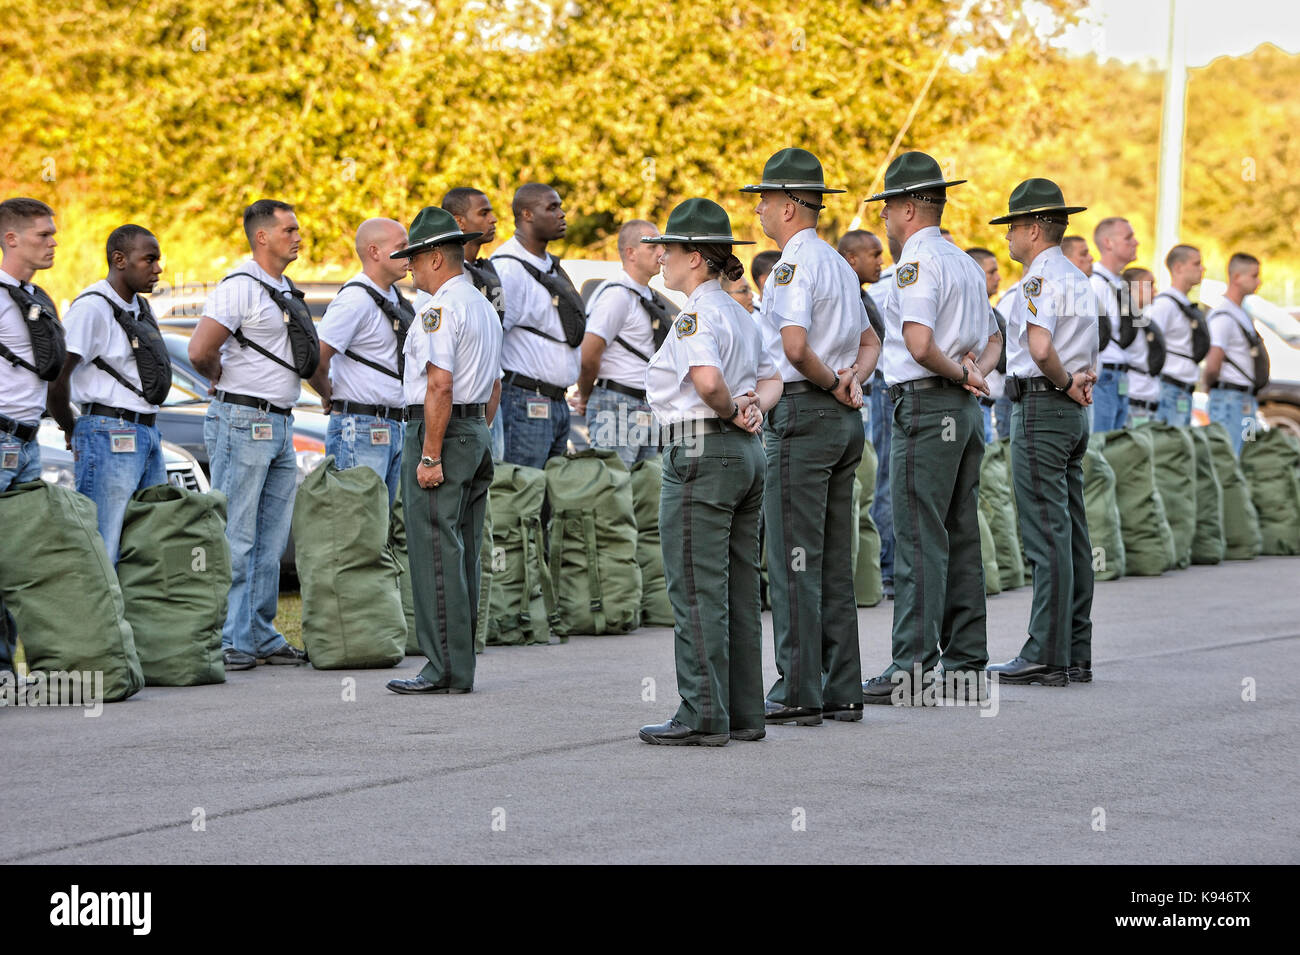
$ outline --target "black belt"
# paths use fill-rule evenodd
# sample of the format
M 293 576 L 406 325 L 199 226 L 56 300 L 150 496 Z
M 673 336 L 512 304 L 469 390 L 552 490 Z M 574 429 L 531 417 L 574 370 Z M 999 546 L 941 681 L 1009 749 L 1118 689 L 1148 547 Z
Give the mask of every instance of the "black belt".
M 1026 378 L 1012 376 L 1016 382 L 1019 389 L 1020 399 L 1012 398 L 1013 401 L 1022 400 L 1026 394 L 1037 392 L 1057 392 L 1061 390 L 1047 378 L 1043 376 L 1037 376 Z
M 1179 388 L 1189 394 L 1192 394 L 1195 390 L 1195 382 L 1187 383 L 1166 374 L 1159 375 L 1161 381 Z
M 890 386 L 888 391 L 888 395 L 891 401 L 897 401 L 903 394 L 915 391 L 920 391 L 938 388 L 962 388 L 961 384 L 945 377 L 939 376 L 935 376 L 913 380 Z
M 536 392 L 553 400 L 565 400 L 566 388 L 554 385 L 524 376 L 518 373 L 506 371 L 503 380 L 503 384 L 511 384 L 522 389 Z
M 796 381 L 788 382 L 783 385 L 783 396 L 787 396 L 811 393 L 825 394 L 829 395 L 831 392 L 808 380 Z
M 405 420 L 405 409 L 401 407 L 390 407 L 355 403 L 344 401 L 340 402 L 331 402 L 331 409 L 332 413 L 381 417 L 394 421 L 401 422 Z
M 1127 371 L 1129 367 L 1126 363 L 1103 363 L 1102 366 L 1103 370 L 1123 371 Z
M 995 404 L 995 399 L 983 396 L 977 396 L 980 404 L 984 407 L 993 407 Z
M 0 415 L 0 431 L 11 433 L 24 442 L 29 442 L 36 438 L 39 430 L 39 425 L 25 425 L 4 415 Z
M 246 395 L 220 391 L 215 391 L 215 398 L 219 401 L 237 405 L 256 408 L 260 410 L 286 416 L 291 414 L 293 408 L 273 406 L 268 400 Z
M 452 404 L 450 418 L 486 418 L 486 403 L 476 404 Z M 424 405 L 409 405 L 406 409 L 406 421 L 424 421 Z
M 156 419 L 155 413 L 145 413 L 133 412 L 126 409 L 112 407 L 96 403 L 91 403 L 83 410 L 83 414 L 116 418 L 143 426 L 153 426 Z
M 1154 413 L 1158 411 L 1160 404 L 1158 401 L 1154 402 L 1143 401 L 1130 398 L 1128 403 L 1130 408 L 1136 408 Z
M 638 389 L 607 379 L 597 379 L 594 383 L 594 387 L 599 387 L 616 392 L 645 401 L 647 392 L 643 389 Z
M 719 418 L 703 418 L 689 420 L 667 425 L 667 444 L 675 444 L 687 438 L 707 434 L 722 433 L 730 431 L 748 433 L 743 429 Z
M 1223 389 L 1247 393 L 1253 393 L 1253 387 L 1224 382 L 1220 381 L 1213 386 L 1213 389 Z

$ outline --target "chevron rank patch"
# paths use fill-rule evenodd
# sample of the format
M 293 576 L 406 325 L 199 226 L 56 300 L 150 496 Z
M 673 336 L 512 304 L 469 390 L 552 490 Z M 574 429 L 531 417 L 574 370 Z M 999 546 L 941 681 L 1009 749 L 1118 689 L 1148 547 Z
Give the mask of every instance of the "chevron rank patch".
M 422 326 L 424 331 L 429 332 L 435 332 L 440 328 L 441 322 L 441 308 L 437 307 L 431 307 L 422 312 Z
M 1032 297 L 1041 294 L 1041 277 L 1033 277 L 1023 283 L 1022 288 L 1025 298 L 1025 303 L 1027 308 L 1033 316 L 1037 316 L 1037 309 Z
M 899 288 L 905 287 L 915 283 L 919 277 L 919 265 L 915 262 L 911 262 L 900 266 L 896 273 L 896 283 Z
M 773 279 L 776 285 L 783 286 L 790 284 L 794 276 L 796 269 L 796 264 L 786 263 L 781 263 L 773 272 Z
M 695 334 L 698 328 L 698 313 L 682 313 L 677 319 L 675 324 L 677 337 L 681 339 Z

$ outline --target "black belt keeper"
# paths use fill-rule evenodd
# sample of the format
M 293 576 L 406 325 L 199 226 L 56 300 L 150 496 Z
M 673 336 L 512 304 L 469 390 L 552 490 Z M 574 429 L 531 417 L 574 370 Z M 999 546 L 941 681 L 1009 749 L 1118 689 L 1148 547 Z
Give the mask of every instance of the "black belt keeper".
M 486 404 L 482 403 L 475 404 L 452 404 L 450 418 L 486 418 Z M 424 421 L 424 405 L 409 405 L 406 409 L 406 421 Z
M 82 414 L 116 418 L 147 427 L 155 425 L 156 413 L 149 413 L 133 412 L 126 409 L 112 407 L 95 403 L 91 403 L 83 410 Z
M 10 433 L 24 442 L 32 441 L 37 437 L 39 430 L 39 425 L 25 425 L 6 416 L 0 415 L 0 432 Z
M 744 429 L 718 418 L 700 418 L 675 423 L 667 426 L 667 444 L 676 444 L 688 438 L 706 434 L 724 433 L 730 431 L 746 433 Z
M 641 401 L 646 401 L 646 391 L 621 384 L 606 378 L 607 379 L 598 379 L 594 382 L 594 386 L 635 398 Z
M 1195 391 L 1196 382 L 1187 383 L 1163 373 L 1159 376 L 1161 381 L 1179 388 L 1186 393 L 1191 394 Z
M 292 409 L 287 407 L 278 407 L 271 404 L 267 400 L 251 396 L 221 391 L 216 391 L 214 397 L 219 401 L 242 406 L 255 408 L 275 414 L 287 416 L 291 414 Z
M 1126 372 L 1129 368 L 1128 363 L 1103 363 L 1102 366 L 1103 370 L 1122 371 Z
M 1214 385 L 1211 390 L 1218 389 L 1225 389 L 1249 394 L 1253 392 L 1252 386 L 1241 385 L 1220 381 Z
M 343 415 L 358 415 L 384 418 L 392 421 L 401 422 L 405 420 L 405 409 L 401 407 L 390 407 L 355 403 L 346 401 L 331 403 L 331 412 Z
M 566 388 L 544 382 L 510 371 L 506 371 L 503 380 L 503 384 L 510 384 L 525 390 L 533 391 L 553 400 L 565 400 Z
M 910 392 L 928 390 L 938 388 L 959 388 L 963 387 L 960 383 L 941 376 L 932 376 L 889 386 L 888 395 L 891 401 L 896 401 L 905 394 Z

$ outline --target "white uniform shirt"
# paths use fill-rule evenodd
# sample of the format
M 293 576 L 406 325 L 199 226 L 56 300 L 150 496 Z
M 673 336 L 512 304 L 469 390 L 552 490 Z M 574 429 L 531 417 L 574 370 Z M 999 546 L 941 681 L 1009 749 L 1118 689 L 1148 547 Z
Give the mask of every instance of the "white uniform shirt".
M 406 339 L 404 387 L 406 405 L 423 405 L 427 391 L 427 363 L 452 373 L 452 404 L 476 404 L 488 402 L 501 373 L 502 331 L 499 316 L 491 303 L 473 284 L 469 276 L 463 273 L 448 280 L 432 295 L 421 290 L 415 301 L 416 315 Z
M 1246 334 L 1257 335 L 1252 320 L 1241 307 L 1225 297 L 1209 315 L 1211 339 L 1211 346 L 1221 348 L 1226 356 L 1220 368 L 1219 381 L 1244 386 L 1253 386 L 1254 360 L 1250 353 L 1250 345 Z M 1230 358 L 1239 368 L 1228 363 Z
M 981 352 L 996 325 L 992 319 L 983 270 L 970 256 L 942 236 L 937 225 L 918 230 L 904 244 L 885 306 L 886 339 L 882 353 L 883 372 L 887 385 L 894 385 L 918 379 L 934 377 L 934 373 L 914 360 L 903 340 L 903 322 L 916 322 L 930 328 L 939 351 L 959 363 L 968 351 Z
M 233 335 L 234 330 L 241 329 L 246 338 L 276 355 L 292 367 L 294 363 L 285 316 L 263 287 L 250 279 L 235 278 L 220 282 L 204 303 L 203 316 L 214 319 L 232 333 L 221 347 L 222 375 L 216 387 L 220 390 L 259 398 L 281 407 L 292 407 L 301 393 L 301 382 L 296 372 L 273 361 L 250 347 L 242 347 Z M 276 281 L 251 258 L 229 274 L 242 273 L 252 275 L 272 286 L 287 292 L 290 284 L 282 278 Z
M 699 365 L 719 368 L 734 397 L 753 389 L 759 379 L 775 377 L 777 369 L 762 343 L 762 333 L 748 312 L 725 291 L 716 279 L 704 282 L 692 292 L 663 344 L 651 359 L 645 380 L 649 403 L 659 425 L 664 426 L 698 418 L 713 418 L 717 415 L 700 397 L 690 379 L 690 369 Z
M 504 338 L 502 348 L 502 366 L 510 370 L 546 383 L 566 388 L 578 381 L 580 349 L 566 345 L 558 308 L 550 293 L 517 262 L 501 256 L 509 255 L 523 260 L 542 272 L 551 271 L 556 260 L 549 253 L 543 258 L 535 257 L 513 236 L 492 255 L 491 260 L 501 281 L 505 302 Z M 537 328 L 558 341 L 553 341 L 523 330 L 522 325 Z
M 100 358 L 140 389 L 141 383 L 135 357 L 126 333 L 114 318 L 110 305 L 102 298 L 87 293 L 95 292 L 106 296 L 118 307 L 137 317 L 139 308 L 135 299 L 128 304 L 118 295 L 107 280 L 100 280 L 88 288 L 69 307 L 64 319 L 68 351 L 82 358 L 70 378 L 70 398 L 83 407 L 93 402 L 141 413 L 156 413 L 158 406 L 149 403 L 104 371 L 91 363 L 96 358 Z
M 404 404 L 402 381 L 345 356 L 348 349 L 397 373 L 397 336 L 391 321 L 363 288 L 343 288 L 329 305 L 318 327 L 319 339 L 338 352 L 330 361 L 330 375 L 333 397 L 337 400 L 395 408 Z M 392 286 L 386 291 L 362 272 L 349 281 L 362 283 L 383 295 L 396 306 L 401 294 Z
M 1099 315 L 1103 309 L 1109 317 L 1111 330 L 1111 339 L 1100 355 L 1101 364 L 1128 364 L 1130 359 L 1125 349 L 1120 346 L 1118 338 L 1120 332 L 1119 301 L 1120 290 L 1123 284 L 1120 278 L 1109 271 L 1098 263 L 1094 263 L 1092 274 L 1089 278 L 1094 295 L 1099 305 Z
M 31 371 L 4 358 L 0 358 L 0 413 L 20 423 L 38 423 L 46 407 L 46 383 Z M 34 364 L 34 352 L 25 317 L 8 291 L 0 290 L 0 342 L 25 362 Z M 0 283 L 16 286 L 20 283 L 7 272 L 0 270 Z M 30 291 L 32 283 L 26 283 L 26 288 Z
M 1088 278 L 1064 256 L 1058 245 L 1044 250 L 1026 267 L 1019 283 L 1020 293 L 1014 300 L 1014 306 L 1003 312 L 1008 324 L 1008 375 L 1025 378 L 1044 376 L 1029 352 L 1027 329 L 1029 323 L 1045 328 L 1052 334 L 1054 348 L 1065 370 L 1072 373 L 1095 368 L 1098 361 L 1098 309 Z
M 1136 339 L 1125 352 L 1129 356 L 1128 395 L 1129 400 L 1158 404 L 1160 397 L 1160 380 L 1158 376 L 1153 376 L 1148 373 L 1148 347 L 1145 328 L 1139 320 Z M 1148 312 L 1143 312 L 1145 322 L 1154 324 Z
M 789 238 L 764 287 L 770 302 L 764 306 L 762 317 L 765 345 L 784 382 L 807 380 L 789 361 L 785 354 L 780 332 L 784 327 L 798 326 L 806 330 L 809 348 L 833 370 L 848 368 L 856 359 L 862 332 L 871 326 L 861 299 L 861 288 L 855 273 L 840 254 L 809 227 Z
M 1019 291 L 1019 283 L 1013 286 L 999 298 L 995 306 L 1006 322 L 1011 309 L 1015 308 Z M 995 400 L 1005 396 L 1005 387 L 1006 375 L 995 369 L 984 379 L 990 390 L 990 397 Z M 1008 321 L 1008 330 L 1003 335 L 1003 348 L 1009 362 L 1009 345 L 1008 338 L 1010 331 Z
M 1189 384 L 1195 384 L 1199 376 L 1198 365 L 1188 357 L 1182 357 L 1174 352 L 1188 356 L 1192 355 L 1192 338 L 1189 320 L 1176 303 L 1191 304 L 1187 296 L 1175 288 L 1171 287 L 1161 291 L 1155 298 L 1145 314 L 1164 334 L 1166 346 L 1166 362 L 1162 373 Z
M 598 377 L 611 379 L 618 383 L 638 389 L 644 386 L 647 362 L 639 358 L 614 339 L 621 338 L 646 356 L 652 356 L 655 350 L 649 315 L 638 299 L 650 299 L 650 288 L 637 282 L 622 269 L 616 277 L 601 285 L 593 296 L 586 330 L 602 338 L 607 343 L 600 362 Z

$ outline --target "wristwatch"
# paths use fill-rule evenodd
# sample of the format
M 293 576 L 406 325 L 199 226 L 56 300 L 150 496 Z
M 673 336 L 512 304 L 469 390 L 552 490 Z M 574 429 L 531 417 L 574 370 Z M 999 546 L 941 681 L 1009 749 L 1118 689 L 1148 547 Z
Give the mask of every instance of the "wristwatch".
M 1068 392 L 1072 388 L 1073 384 L 1074 377 L 1074 373 L 1069 373 L 1066 385 L 1058 389 L 1064 392 Z
M 962 364 L 962 371 L 963 373 L 961 379 L 956 381 L 957 384 L 963 386 L 967 384 L 969 379 L 969 367 Z
M 427 456 L 422 456 L 420 459 L 420 464 L 425 467 L 432 468 L 441 464 L 441 458 L 434 458 Z

